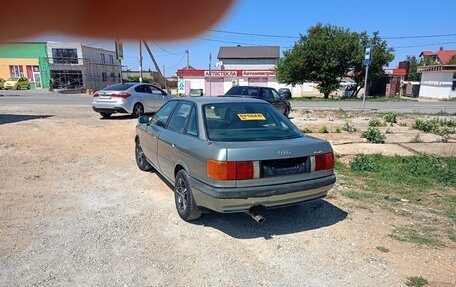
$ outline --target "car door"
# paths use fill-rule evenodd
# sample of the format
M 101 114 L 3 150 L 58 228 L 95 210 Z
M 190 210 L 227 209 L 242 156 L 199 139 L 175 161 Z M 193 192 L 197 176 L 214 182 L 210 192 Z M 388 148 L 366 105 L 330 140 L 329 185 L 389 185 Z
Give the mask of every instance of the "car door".
M 152 86 L 150 86 L 151 92 L 154 98 L 154 102 L 155 110 L 157 110 L 170 99 L 167 97 L 167 93 L 160 89 L 156 87 Z
M 155 110 L 154 105 L 153 96 L 148 86 L 148 85 L 143 84 L 145 85 L 139 85 L 134 88 L 135 91 L 138 97 L 140 102 L 142 103 L 144 108 L 144 112 L 147 113 L 154 112 Z
M 182 149 L 186 141 L 184 134 L 185 128 L 193 105 L 192 103 L 183 101 L 175 109 L 169 120 L 165 129 L 160 133 L 158 143 L 158 161 L 162 174 L 169 179 L 174 180 L 174 167 L 177 161 L 182 158 Z
M 158 159 L 158 138 L 165 127 L 169 117 L 172 112 L 178 103 L 178 101 L 171 101 L 162 107 L 152 118 L 149 125 L 146 125 L 142 136 L 139 134 L 141 146 L 148 160 L 152 163 L 154 167 L 160 170 Z
M 275 89 L 271 88 L 268 90 L 270 90 L 273 97 L 273 105 L 282 113 L 284 113 L 288 106 L 288 104 L 286 100 L 282 97 L 280 95 Z

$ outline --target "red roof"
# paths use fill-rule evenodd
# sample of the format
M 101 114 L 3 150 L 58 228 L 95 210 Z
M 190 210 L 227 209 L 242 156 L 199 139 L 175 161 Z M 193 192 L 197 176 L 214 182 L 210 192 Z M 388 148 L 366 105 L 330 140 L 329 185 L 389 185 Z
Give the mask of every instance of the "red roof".
M 436 52 L 428 51 L 424 51 L 419 55 L 430 56 L 437 56 L 440 62 L 444 65 L 448 63 L 451 59 L 452 57 L 456 55 L 456 50 L 443 50 L 443 48 L 442 48 Z

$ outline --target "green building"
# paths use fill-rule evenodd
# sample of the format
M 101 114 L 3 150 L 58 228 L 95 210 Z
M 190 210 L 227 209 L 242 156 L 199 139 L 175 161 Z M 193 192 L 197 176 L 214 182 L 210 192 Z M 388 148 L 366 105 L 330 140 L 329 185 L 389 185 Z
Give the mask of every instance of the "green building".
M 23 76 L 29 79 L 32 88 L 48 88 L 50 79 L 50 69 L 47 51 L 47 47 L 46 42 L 29 42 L 25 43 L 0 43 L 0 78 L 7 79 L 11 77 Z

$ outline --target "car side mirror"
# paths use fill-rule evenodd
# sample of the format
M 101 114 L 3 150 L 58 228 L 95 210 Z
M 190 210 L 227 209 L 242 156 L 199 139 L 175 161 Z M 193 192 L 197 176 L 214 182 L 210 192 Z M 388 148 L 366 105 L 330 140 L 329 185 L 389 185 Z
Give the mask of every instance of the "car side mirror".
M 140 116 L 138 119 L 139 124 L 145 124 L 149 123 L 149 117 L 147 116 Z

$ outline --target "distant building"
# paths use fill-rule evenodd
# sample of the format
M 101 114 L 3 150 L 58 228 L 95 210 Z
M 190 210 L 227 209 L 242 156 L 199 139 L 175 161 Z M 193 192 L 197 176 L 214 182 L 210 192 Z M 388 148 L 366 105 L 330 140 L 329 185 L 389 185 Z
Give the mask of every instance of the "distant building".
M 28 42 L 26 43 L 4 43 L 0 44 L 0 78 L 7 79 L 11 77 L 18 77 L 23 76 L 29 79 L 31 88 L 49 88 L 50 70 L 45 42 Z
M 437 52 L 428 51 L 424 51 L 420 54 L 422 66 L 418 67 L 418 72 L 421 72 L 421 84 L 419 96 L 421 98 L 444 99 L 456 98 L 456 65 L 450 65 L 449 63 L 452 58 L 456 56 L 456 50 L 444 50 L 442 46 Z
M 50 74 L 56 83 L 58 88 L 74 89 L 83 88 L 98 90 L 112 84 L 120 82 L 120 66 L 119 62 L 116 58 L 115 52 L 103 49 L 85 46 L 79 43 L 67 43 L 47 42 L 47 52 L 50 69 Z
M 178 70 L 178 92 L 181 94 L 188 94 L 191 89 L 203 89 L 205 96 L 213 96 L 222 95 L 228 91 L 232 86 L 246 85 L 255 86 L 263 86 L 276 88 L 287 87 L 291 89 L 294 96 L 311 95 L 320 94 L 312 83 L 306 83 L 293 87 L 277 83 L 275 68 L 280 57 L 280 47 L 276 46 L 251 46 L 247 47 L 237 46 L 235 47 L 220 47 L 216 64 L 217 69 L 209 71 L 208 69 L 183 68 Z

